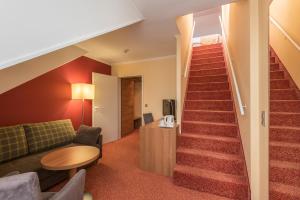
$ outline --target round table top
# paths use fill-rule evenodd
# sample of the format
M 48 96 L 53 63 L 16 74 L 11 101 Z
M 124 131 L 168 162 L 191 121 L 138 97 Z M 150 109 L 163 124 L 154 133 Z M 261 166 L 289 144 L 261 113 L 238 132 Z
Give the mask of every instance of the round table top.
M 90 146 L 76 146 L 72 147 L 68 147 L 55 150 L 45 155 L 41 160 L 41 164 L 44 169 L 53 170 L 68 170 L 80 167 L 90 163 L 96 160 L 99 156 L 100 152 L 98 148 Z

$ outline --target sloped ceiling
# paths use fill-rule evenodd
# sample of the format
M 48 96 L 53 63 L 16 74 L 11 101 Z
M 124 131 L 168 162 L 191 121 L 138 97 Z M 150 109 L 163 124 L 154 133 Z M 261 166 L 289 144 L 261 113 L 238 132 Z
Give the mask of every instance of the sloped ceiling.
M 218 6 L 232 2 L 234 0 L 190 0 L 186 1 L 180 0 L 133 0 L 137 7 L 141 12 L 145 19 L 140 22 L 118 30 L 105 34 L 78 44 L 77 46 L 87 51 L 88 52 L 87 56 L 91 58 L 96 59 L 110 63 L 126 62 L 128 61 L 141 60 L 149 58 L 166 56 L 175 54 L 176 48 L 175 36 L 178 32 L 176 25 L 176 17 L 187 14 L 206 10 L 218 7 Z
M 0 34 L 0 69 L 4 68 L 65 47 L 97 36 L 137 22 L 144 18 L 131 0 L 28 0 L 24 1 L 16 0 L 2 0 L 0 8 L 0 25 L 1 29 Z

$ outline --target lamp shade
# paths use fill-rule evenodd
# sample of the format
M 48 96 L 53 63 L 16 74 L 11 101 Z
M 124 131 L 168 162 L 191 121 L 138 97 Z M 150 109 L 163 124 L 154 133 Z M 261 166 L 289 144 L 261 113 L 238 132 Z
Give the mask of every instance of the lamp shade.
M 72 84 L 72 99 L 78 99 L 82 100 L 85 99 L 90 100 L 94 99 L 95 93 L 95 85 L 91 84 L 79 83 L 74 83 L 76 84 Z

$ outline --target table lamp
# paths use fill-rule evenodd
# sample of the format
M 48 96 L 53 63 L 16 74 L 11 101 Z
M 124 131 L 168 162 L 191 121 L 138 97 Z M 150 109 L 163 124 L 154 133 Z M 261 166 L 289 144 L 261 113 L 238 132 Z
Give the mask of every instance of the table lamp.
M 84 100 L 93 100 L 95 95 L 95 85 L 91 84 L 81 83 L 74 83 L 76 84 L 72 84 L 72 99 L 75 100 L 82 100 L 82 109 L 81 124 L 83 124 L 84 120 Z

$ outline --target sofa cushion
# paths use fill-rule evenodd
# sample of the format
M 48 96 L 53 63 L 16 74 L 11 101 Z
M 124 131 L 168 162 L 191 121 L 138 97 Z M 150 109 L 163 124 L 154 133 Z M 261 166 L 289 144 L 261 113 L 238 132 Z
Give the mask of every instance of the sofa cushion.
M 81 125 L 78 130 L 76 136 L 74 140 L 74 143 L 82 144 L 87 145 L 96 146 L 100 136 L 101 130 L 101 128 L 99 127 L 92 127 L 84 125 Z
M 28 148 L 24 129 L 23 127 L 18 125 L 19 126 L 16 126 L 0 127 L 0 163 L 6 161 L 28 154 Z
M 32 153 L 40 152 L 46 150 L 56 147 L 64 145 L 72 142 L 75 136 L 75 132 L 70 119 L 66 120 L 62 120 L 47 122 L 28 124 L 24 125 L 25 132 L 27 140 L 29 152 Z

